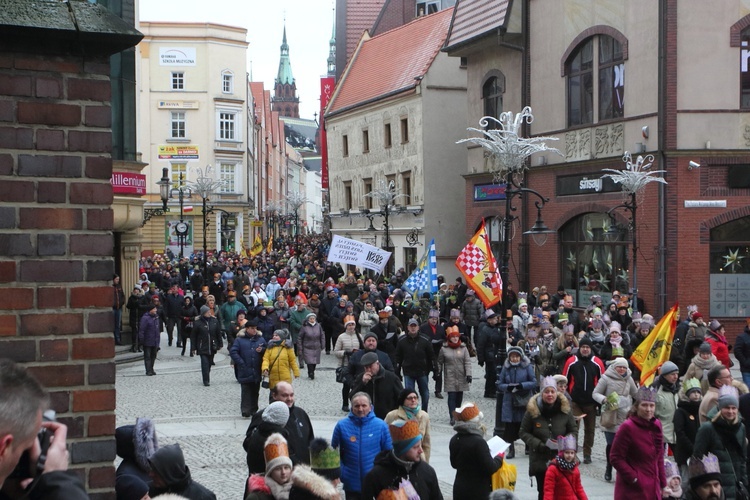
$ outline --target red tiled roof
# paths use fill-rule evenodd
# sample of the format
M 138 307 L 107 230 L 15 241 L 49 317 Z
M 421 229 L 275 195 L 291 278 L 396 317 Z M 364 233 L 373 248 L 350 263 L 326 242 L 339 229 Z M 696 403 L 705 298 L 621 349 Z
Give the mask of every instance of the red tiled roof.
M 421 17 L 407 24 L 364 41 L 348 65 L 329 105 L 327 114 L 335 113 L 378 98 L 396 94 L 401 90 L 406 91 L 412 90 L 418 82 L 414 78 L 425 74 L 443 45 L 446 38 L 453 10 L 449 8 L 430 15 Z
M 505 27 L 510 13 L 511 0 L 459 0 L 455 8 L 455 14 L 450 27 L 450 33 L 446 42 L 446 50 L 458 46 L 499 27 Z
M 353 1 L 349 0 L 346 6 L 346 59 L 348 60 L 354 52 L 359 41 L 364 31 L 370 29 L 380 13 L 382 7 L 386 0 L 361 0 Z

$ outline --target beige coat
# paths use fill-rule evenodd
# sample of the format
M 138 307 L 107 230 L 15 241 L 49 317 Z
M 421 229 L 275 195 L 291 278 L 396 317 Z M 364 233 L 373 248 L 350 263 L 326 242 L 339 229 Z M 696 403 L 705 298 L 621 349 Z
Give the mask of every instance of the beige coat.
M 424 411 L 420 410 L 416 418 L 419 424 L 420 433 L 422 434 L 422 438 L 423 460 L 429 463 L 431 446 L 430 433 L 430 419 L 428 414 Z M 401 407 L 389 412 L 384 419 L 387 424 L 390 424 L 397 420 L 408 420 L 405 410 Z
M 338 336 L 334 349 L 334 355 L 341 360 L 338 366 L 348 366 L 349 362 L 350 356 L 354 351 L 360 349 L 360 344 L 359 337 L 355 330 L 351 335 L 345 331 Z
M 593 399 L 599 404 L 603 404 L 608 396 L 616 391 L 620 398 L 617 411 L 615 427 L 601 428 L 606 432 L 616 433 L 622 423 L 627 419 L 627 415 L 637 392 L 637 389 L 630 369 L 627 370 L 627 377 L 622 377 L 617 373 L 614 366 L 610 365 L 606 370 L 604 374 L 599 380 L 592 395 Z
M 466 379 L 467 376 L 472 376 L 471 359 L 467 349 L 463 343 L 457 348 L 448 347 L 445 342 L 438 355 L 438 370 L 443 373 L 443 389 L 447 392 L 462 392 L 469 391 L 470 386 Z

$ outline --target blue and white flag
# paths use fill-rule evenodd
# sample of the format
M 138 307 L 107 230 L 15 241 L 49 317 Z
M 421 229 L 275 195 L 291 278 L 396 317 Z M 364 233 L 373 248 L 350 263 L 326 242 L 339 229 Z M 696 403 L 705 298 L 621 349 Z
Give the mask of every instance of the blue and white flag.
M 438 289 L 436 258 L 436 253 L 434 239 L 432 239 L 427 247 L 425 252 L 413 272 L 404 283 L 405 288 L 413 295 L 427 291 L 431 293 L 436 293 Z

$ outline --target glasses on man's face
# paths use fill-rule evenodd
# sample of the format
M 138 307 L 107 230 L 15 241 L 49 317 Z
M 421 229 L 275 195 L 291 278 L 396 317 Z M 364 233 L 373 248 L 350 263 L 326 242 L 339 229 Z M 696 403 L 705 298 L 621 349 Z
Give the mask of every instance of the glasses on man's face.
M 411 400 L 418 400 L 418 396 L 414 395 L 410 395 L 412 396 L 408 396 L 404 399 Z

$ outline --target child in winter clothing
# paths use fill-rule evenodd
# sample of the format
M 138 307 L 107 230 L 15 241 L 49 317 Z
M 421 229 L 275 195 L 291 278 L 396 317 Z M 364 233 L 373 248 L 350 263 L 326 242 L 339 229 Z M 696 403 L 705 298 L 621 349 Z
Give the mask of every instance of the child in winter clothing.
M 287 500 L 292 486 L 291 478 L 292 472 L 292 462 L 289 456 L 287 442 L 281 434 L 275 433 L 269 436 L 265 443 L 264 450 L 264 455 L 266 466 L 265 476 L 260 474 L 253 474 L 247 479 L 245 500 Z
M 580 472 L 576 456 L 577 444 L 576 437 L 573 433 L 567 436 L 558 436 L 557 441 L 558 455 L 549 463 L 544 482 L 544 500 L 589 500 L 582 486 Z
M 677 464 L 666 459 L 664 462 L 665 469 L 665 473 L 667 480 L 667 486 L 663 489 L 662 497 L 664 500 L 669 499 L 673 499 L 678 500 L 683 498 L 683 491 L 681 485 L 681 478 L 679 469 Z

